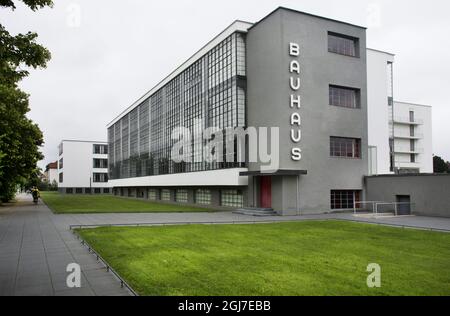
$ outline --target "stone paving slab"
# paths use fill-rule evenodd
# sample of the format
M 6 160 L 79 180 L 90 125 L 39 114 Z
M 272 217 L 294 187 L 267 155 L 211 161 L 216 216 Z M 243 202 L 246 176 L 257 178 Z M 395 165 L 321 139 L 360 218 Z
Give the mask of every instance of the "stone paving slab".
M 70 231 L 68 223 L 59 220 L 44 204 L 34 205 L 30 196 L 20 195 L 17 203 L 0 207 L 0 295 L 5 296 L 68 296 L 72 295 L 79 296 L 106 295 L 130 295 L 129 291 L 121 287 L 117 279 L 102 266 L 87 250 Z M 69 263 L 80 263 L 82 273 L 81 280 L 81 288 L 69 289 L 66 284 L 67 273 L 66 268 Z M 103 281 L 98 284 L 97 280 Z

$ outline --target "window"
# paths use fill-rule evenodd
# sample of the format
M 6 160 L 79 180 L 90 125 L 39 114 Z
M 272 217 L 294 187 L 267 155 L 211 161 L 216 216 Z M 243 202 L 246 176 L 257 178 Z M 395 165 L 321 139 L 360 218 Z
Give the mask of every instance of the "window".
M 75 190 L 76 194 L 82 194 L 83 193 L 83 189 L 81 188 L 76 188 L 76 192 Z
M 158 195 L 157 194 L 157 190 L 155 189 L 150 189 L 148 192 L 148 198 L 151 200 L 157 200 Z
M 109 194 L 110 193 L 110 189 L 108 188 L 104 188 L 103 191 L 104 194 Z
M 410 128 L 410 136 L 413 137 L 415 136 L 415 129 L 414 125 L 411 125 Z
M 96 183 L 104 183 L 108 182 L 108 174 L 106 173 L 94 173 L 93 176 L 93 182 Z
M 330 153 L 331 157 L 357 158 L 361 158 L 361 139 L 349 138 L 334 137 L 330 137 Z
M 354 57 L 359 57 L 359 40 L 356 38 L 348 36 L 330 32 L 328 34 L 328 51 L 334 53 Z
M 93 145 L 94 149 L 94 154 L 108 154 L 108 146 L 106 145 Z
M 63 169 L 63 159 L 62 157 L 59 161 L 59 169 Z
M 410 111 L 409 114 L 409 118 L 410 122 L 415 122 L 415 118 L 414 111 Z
M 73 194 L 73 189 L 71 188 L 66 188 L 66 194 Z
M 360 202 L 361 191 L 353 190 L 332 190 L 331 193 L 331 209 L 338 210 L 351 209 L 355 208 L 354 207 L 355 202 Z
M 63 143 L 62 143 L 58 146 L 59 148 L 59 155 L 61 156 L 63 153 Z
M 186 190 L 179 189 L 177 190 L 176 191 L 176 202 L 187 203 L 188 201 L 188 191 Z
M 243 195 L 242 191 L 238 190 L 222 190 L 221 193 L 221 204 L 222 206 L 231 207 L 243 207 Z
M 95 188 L 94 191 L 95 194 L 101 194 L 101 189 L 99 188 Z
M 59 183 L 63 183 L 63 173 L 59 173 Z
M 410 148 L 411 152 L 414 152 L 415 150 L 415 140 L 410 140 Z
M 343 107 L 350 108 L 361 108 L 360 101 L 360 89 L 342 87 L 330 85 L 329 88 L 329 104 L 333 106 Z
M 415 154 L 411 154 L 410 158 L 411 162 L 412 163 L 416 163 L 416 158 Z
M 199 204 L 208 205 L 212 204 L 211 203 L 211 191 L 209 190 L 201 189 L 197 189 L 195 195 L 195 202 Z
M 91 194 L 91 189 L 89 188 L 85 188 L 85 194 Z
M 161 193 L 161 200 L 164 201 L 171 201 L 170 190 L 162 190 Z
M 108 168 L 108 160 L 106 159 L 93 159 L 93 167 L 95 168 L 99 168 L 104 169 Z

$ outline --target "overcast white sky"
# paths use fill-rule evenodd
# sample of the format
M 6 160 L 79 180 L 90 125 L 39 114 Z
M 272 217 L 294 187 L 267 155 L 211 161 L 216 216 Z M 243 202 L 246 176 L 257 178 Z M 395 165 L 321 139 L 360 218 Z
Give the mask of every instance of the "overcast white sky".
M 450 20 L 448 16 L 450 9 L 450 0 L 421 1 L 417 0 L 384 0 L 380 1 L 348 0 L 333 1 L 329 0 L 278 1 L 274 0 L 163 0 L 156 1 L 134 0 L 125 1 L 111 0 L 56 0 L 55 8 L 41 10 L 35 13 L 21 5 L 14 11 L 0 9 L 0 20 L 11 33 L 34 31 L 39 34 L 39 41 L 51 51 L 52 59 L 47 69 L 35 71 L 22 84 L 22 88 L 31 95 L 31 118 L 39 124 L 45 135 L 45 161 L 41 162 L 41 167 L 57 158 L 57 146 L 61 139 L 106 140 L 106 124 L 236 19 L 256 22 L 280 5 L 368 27 L 368 47 L 396 53 L 395 76 L 395 96 L 396 100 L 433 105 L 433 134 L 434 152 L 450 161 L 450 75 Z

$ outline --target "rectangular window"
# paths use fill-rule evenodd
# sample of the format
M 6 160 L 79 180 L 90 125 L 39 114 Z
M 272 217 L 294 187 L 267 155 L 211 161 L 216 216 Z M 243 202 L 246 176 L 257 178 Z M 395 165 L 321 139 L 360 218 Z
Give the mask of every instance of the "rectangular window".
M 187 203 L 188 201 L 188 192 L 189 191 L 180 189 L 176 191 L 176 202 Z
M 110 193 L 110 189 L 108 188 L 104 188 L 103 191 L 104 194 L 109 194 Z
M 96 154 L 108 154 L 108 146 L 106 145 L 93 145 L 93 153 Z
M 104 183 L 108 182 L 108 174 L 106 173 L 94 173 L 93 176 L 93 182 L 96 183 Z
M 334 53 L 354 57 L 359 57 L 359 40 L 360 39 L 340 34 L 329 32 L 328 35 L 328 51 Z
M 63 169 L 63 159 L 62 157 L 59 161 L 59 169 Z
M 230 207 L 234 207 L 238 208 L 239 207 L 243 207 L 243 194 L 241 190 L 222 190 L 221 193 L 221 205 L 223 206 Z
M 93 159 L 93 168 L 99 169 L 97 168 L 104 169 L 108 168 L 108 160 L 106 159 Z
M 353 88 L 342 87 L 331 85 L 329 87 L 329 105 L 350 108 L 361 108 L 360 101 L 360 90 Z
M 198 189 L 195 194 L 195 202 L 198 204 L 206 205 L 210 205 L 211 203 L 211 192 L 210 190 Z
M 411 162 L 412 163 L 416 163 L 416 158 L 415 154 L 411 154 L 410 158 Z
M 331 209 L 336 210 L 344 210 L 353 209 L 354 207 L 355 202 L 360 202 L 361 192 L 362 191 L 356 190 L 332 190 L 331 193 Z
M 171 201 L 170 190 L 169 190 L 166 189 L 161 191 L 161 200 L 164 201 Z
M 94 191 L 95 194 L 101 194 L 101 189 L 99 188 L 95 188 Z
M 150 189 L 148 192 L 148 196 L 149 200 L 157 200 L 157 190 L 155 189 Z
M 89 188 L 85 188 L 85 194 L 91 194 L 91 189 Z
M 334 137 L 330 137 L 330 157 L 357 158 L 361 158 L 361 139 L 351 138 Z
M 73 194 L 73 189 L 71 188 L 66 188 L 66 194 Z
M 414 111 L 410 111 L 409 114 L 410 123 L 411 122 L 415 122 L 415 120 Z
M 83 193 L 83 189 L 81 188 L 76 188 L 76 194 L 82 194 Z
M 410 128 L 410 136 L 413 137 L 415 136 L 415 129 L 414 125 L 411 125 Z
M 59 183 L 63 183 L 63 173 L 60 173 L 59 176 Z

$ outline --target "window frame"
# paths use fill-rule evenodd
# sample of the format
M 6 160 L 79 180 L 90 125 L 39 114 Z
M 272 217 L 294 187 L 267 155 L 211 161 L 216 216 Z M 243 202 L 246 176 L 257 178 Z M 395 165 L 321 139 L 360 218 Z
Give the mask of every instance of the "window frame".
M 332 106 L 340 108 L 349 109 L 360 109 L 362 108 L 361 103 L 361 89 L 353 87 L 342 86 L 333 84 L 329 84 L 329 101 L 328 99 L 329 106 Z M 350 91 L 354 92 L 354 106 L 349 106 L 338 104 L 333 104 L 332 89 L 343 91 Z M 342 98 L 341 94 L 340 96 L 339 94 L 339 98 Z
M 360 38 L 347 35 L 335 32 L 329 31 L 327 33 L 327 49 L 329 53 L 331 53 L 343 56 L 355 58 L 360 58 L 361 53 L 360 50 Z M 343 52 L 338 49 L 334 50 L 332 49 L 332 45 L 330 45 L 330 40 L 331 38 L 335 38 L 353 42 L 354 48 L 353 46 L 354 52 L 354 54 L 343 53 Z
M 329 154 L 331 158 L 348 159 L 362 160 L 362 139 L 360 138 L 341 137 L 337 136 L 330 136 L 329 147 L 330 150 Z M 339 152 L 345 154 L 341 155 L 336 155 L 336 145 L 335 143 L 333 147 L 333 140 L 351 140 L 352 142 L 352 157 L 348 156 L 348 151 L 342 151 L 342 143 L 339 144 Z M 346 146 L 348 145 L 347 143 Z

